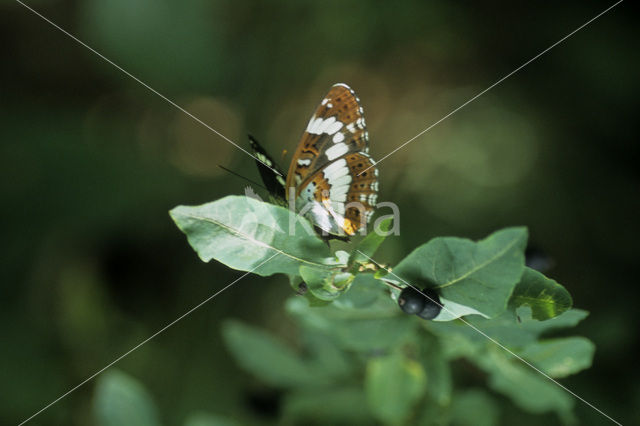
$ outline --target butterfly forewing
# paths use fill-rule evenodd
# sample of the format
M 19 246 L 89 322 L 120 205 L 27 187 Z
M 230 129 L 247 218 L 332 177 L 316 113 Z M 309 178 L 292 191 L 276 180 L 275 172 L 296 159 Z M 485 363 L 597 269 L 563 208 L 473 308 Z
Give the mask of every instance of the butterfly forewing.
M 344 84 L 336 84 L 329 91 L 312 116 L 294 154 L 287 176 L 286 187 L 298 187 L 310 176 L 331 162 L 351 152 L 368 152 L 368 136 L 362 108 L 354 91 Z

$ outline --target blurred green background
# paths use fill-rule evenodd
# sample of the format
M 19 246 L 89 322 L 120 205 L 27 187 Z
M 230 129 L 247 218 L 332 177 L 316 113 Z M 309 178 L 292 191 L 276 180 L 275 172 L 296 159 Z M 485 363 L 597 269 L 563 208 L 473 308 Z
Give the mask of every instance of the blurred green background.
M 1 111 L 0 179 L 3 225 L 0 276 L 0 424 L 18 423 L 240 275 L 218 264 L 202 264 L 166 213 L 176 204 L 198 204 L 243 191 L 245 183 L 219 169 L 220 164 L 257 179 L 253 160 L 18 4 L 7 0 L 0 5 Z M 592 368 L 562 383 L 624 424 L 639 421 L 638 319 L 637 240 L 640 234 L 636 135 L 638 82 L 637 37 L 627 3 L 623 4 L 380 164 L 381 201 L 394 201 L 401 209 L 401 237 L 388 239 L 376 258 L 392 264 L 432 236 L 451 235 L 478 238 L 507 225 L 528 225 L 533 244 L 553 257 L 555 267 L 547 274 L 564 284 L 574 297 L 575 306 L 592 312 L 576 331 L 598 345 Z M 361 98 L 369 126 L 372 156 L 378 159 L 610 5 L 601 1 L 532 4 L 528 2 L 245 2 L 145 0 L 34 1 L 27 3 L 243 147 L 249 131 L 274 152 L 292 151 L 316 104 L 335 81 L 349 83 Z M 292 340 L 297 326 L 283 314 L 282 303 L 292 292 L 285 277 L 258 278 L 251 275 L 120 362 L 117 367 L 143 384 L 159 405 L 164 424 L 182 424 L 191 413 L 202 411 L 269 424 L 278 422 L 278 394 L 239 369 L 222 344 L 219 326 L 227 318 L 243 319 Z M 31 424 L 94 424 L 91 406 L 96 382 L 90 382 L 36 418 Z M 539 424 L 541 419 L 523 414 L 503 399 L 502 424 Z M 583 403 L 576 406 L 581 423 L 601 423 L 605 420 Z

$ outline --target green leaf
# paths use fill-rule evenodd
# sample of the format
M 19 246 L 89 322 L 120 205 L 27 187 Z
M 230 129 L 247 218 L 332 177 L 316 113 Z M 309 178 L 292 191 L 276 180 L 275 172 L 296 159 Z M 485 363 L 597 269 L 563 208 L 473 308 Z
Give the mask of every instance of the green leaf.
M 386 351 L 408 338 L 416 329 L 417 322 L 400 315 L 398 308 L 392 305 L 390 310 L 388 305 L 381 306 L 373 305 L 369 308 L 363 309 L 345 309 L 335 306 L 341 298 L 326 306 L 312 308 L 304 298 L 292 297 L 287 300 L 286 309 L 296 317 L 296 321 L 305 327 L 325 334 L 333 339 L 343 348 L 362 352 L 375 351 Z
M 469 306 L 491 317 L 495 317 L 506 309 L 507 303 L 515 285 L 520 280 L 524 267 L 524 250 L 527 239 L 526 227 L 503 229 L 476 243 L 466 239 L 447 237 L 436 238 L 415 250 L 394 268 L 393 273 L 414 286 L 425 286 L 425 281 L 438 288 L 442 297 L 465 306 Z
M 543 321 L 538 321 L 532 318 L 532 311 L 528 306 L 524 306 L 517 309 L 516 312 L 523 329 L 530 333 L 538 335 L 560 329 L 574 327 L 589 315 L 587 311 L 579 309 L 571 309 L 556 317 Z
M 288 275 L 290 285 L 297 295 L 303 297 L 308 300 L 310 306 L 324 306 L 332 302 L 317 298 L 311 291 L 308 291 L 308 285 L 306 288 L 306 283 L 302 286 L 303 282 L 302 278 L 298 275 Z M 305 287 L 307 291 L 302 291 Z
M 488 318 L 488 316 L 477 310 L 468 306 L 462 305 L 444 298 L 445 297 L 440 297 L 440 301 L 442 305 L 442 309 L 440 312 L 433 320 L 438 322 L 449 321 L 465 316 L 472 315 L 479 315 L 485 318 Z
M 285 399 L 283 406 L 285 420 L 280 424 L 369 424 L 373 423 L 372 415 L 366 408 L 366 398 L 361 388 L 348 388 L 328 389 L 322 392 L 312 391 L 290 393 Z
M 451 423 L 457 426 L 493 426 L 499 424 L 499 411 L 495 399 L 486 392 L 479 389 L 469 389 L 455 394 L 451 404 L 450 413 Z
M 408 358 L 397 352 L 389 356 L 374 358 L 368 362 L 365 383 L 365 390 L 369 407 L 376 417 L 381 421 L 389 423 L 400 423 L 409 416 L 413 406 L 424 394 L 426 390 L 427 378 L 422 366 L 416 361 Z
M 430 322 L 423 325 L 439 336 L 449 359 L 473 354 L 487 346 L 495 346 L 483 333 L 511 349 L 516 350 L 522 349 L 531 344 L 535 343 L 541 334 L 564 328 L 572 327 L 587 316 L 587 311 L 572 309 L 552 319 L 541 321 L 531 319 L 529 306 L 517 310 L 520 314 L 519 321 L 513 312 L 507 311 L 500 316 L 490 320 L 475 316 L 465 320 L 470 326 L 460 321 L 442 323 Z
M 228 348 L 242 367 L 246 370 L 270 385 L 289 387 L 315 386 L 326 384 L 327 379 L 310 367 L 307 362 L 286 346 L 277 341 L 268 334 L 262 331 L 235 321 L 227 321 L 223 327 L 223 337 Z
M 302 339 L 304 343 L 305 350 L 310 356 L 308 363 L 309 367 L 325 377 L 333 379 L 341 379 L 352 376 L 355 371 L 352 360 L 345 351 L 338 347 L 330 337 L 322 333 L 307 329 L 303 332 Z
M 563 420 L 571 421 L 573 400 L 553 382 L 518 359 L 487 337 L 494 339 L 510 351 L 523 358 L 542 371 L 551 376 L 564 377 L 589 366 L 593 356 L 593 344 L 586 339 L 578 337 L 553 339 L 538 341 L 541 335 L 555 330 L 574 326 L 588 314 L 584 311 L 571 309 L 556 317 L 544 321 L 532 320 L 530 306 L 525 306 L 518 309 L 518 321 L 515 312 L 508 311 L 496 318 L 489 320 L 477 317 L 470 317 L 467 321 L 472 327 L 459 321 L 447 323 L 429 323 L 424 325 L 439 337 L 447 358 L 452 359 L 463 357 L 475 364 L 488 373 L 490 386 L 513 400 L 515 404 L 527 411 L 538 413 L 553 411 L 557 412 Z
M 379 227 L 381 233 L 372 231 L 362 240 L 360 242 L 352 252 L 348 264 L 352 265 L 356 263 L 361 263 L 366 264 L 372 261 L 368 258 L 373 256 L 379 247 L 386 238 L 387 234 L 391 228 L 393 220 L 391 217 L 382 221 Z
M 332 302 L 316 309 L 316 307 L 309 308 L 303 301 L 297 302 L 291 301 L 296 307 L 295 311 L 289 311 L 299 316 L 309 315 L 313 317 L 320 316 L 328 320 L 339 319 L 343 320 L 364 319 L 378 319 L 402 316 L 396 302 L 391 298 L 386 286 L 382 284 L 370 274 L 359 274 L 354 279 L 350 286 L 348 291 Z
M 564 287 L 553 280 L 546 277 L 539 272 L 527 267 L 524 272 L 520 281 L 515 288 L 509 304 L 515 308 L 522 306 L 529 306 L 532 311 L 532 318 L 539 320 L 546 320 L 558 316 L 572 307 L 572 299 L 569 293 Z
M 334 306 L 343 310 L 355 311 L 360 313 L 372 311 L 394 314 L 398 314 L 396 302 L 391 298 L 386 286 L 379 281 L 375 279 L 373 275 L 368 273 L 362 273 L 357 275 L 347 292 L 334 301 Z
M 336 250 L 334 254 L 335 262 L 336 264 L 341 265 L 347 265 L 349 261 L 350 254 L 347 252 L 343 250 Z
M 420 358 L 426 373 L 428 380 L 427 395 L 437 404 L 441 406 L 447 406 L 450 404 L 453 385 L 450 365 L 445 357 L 438 341 L 432 338 L 430 342 L 423 339 L 421 347 L 421 354 Z
M 513 358 L 503 350 L 497 347 L 488 351 L 485 356 L 477 358 L 476 362 L 489 374 L 489 383 L 490 387 L 508 397 L 517 405 L 523 409 L 533 413 L 540 413 L 554 411 L 564 418 L 571 416 L 571 411 L 574 404 L 573 397 L 547 378 L 524 364 L 520 361 Z
M 224 417 L 203 412 L 198 412 L 190 415 L 185 422 L 183 426 L 239 426 L 239 423 L 235 420 Z
M 151 397 L 142 385 L 138 381 L 118 370 L 110 370 L 101 375 L 97 381 L 93 403 L 93 411 L 96 423 L 101 426 L 118 426 L 126 424 L 133 424 L 143 426 L 155 426 L 160 424 L 156 408 Z
M 350 272 L 343 272 L 339 269 L 335 270 L 330 270 L 314 268 L 302 265 L 299 272 L 312 294 L 318 299 L 328 301 L 334 300 L 347 290 L 355 277 Z
M 328 247 L 314 234 L 308 232 L 304 225 L 309 225 L 307 220 L 282 207 L 241 196 L 230 196 L 199 206 L 179 206 L 171 210 L 170 214 L 175 223 L 186 235 L 190 244 L 204 262 L 214 259 L 234 269 L 249 271 L 264 276 L 280 273 L 298 275 L 300 266 L 304 265 L 319 268 L 330 268 L 324 263 L 329 260 L 330 253 Z M 294 220 L 293 232 L 289 232 L 289 219 Z
M 311 307 L 317 307 L 326 306 L 332 303 L 331 302 L 330 300 L 324 300 L 317 297 L 310 291 L 307 291 L 306 293 L 301 296 L 305 298 Z
M 589 340 L 583 337 L 574 337 L 547 339 L 528 346 L 521 352 L 521 356 L 549 375 L 556 378 L 562 378 L 578 372 L 591 366 L 595 349 L 595 345 Z

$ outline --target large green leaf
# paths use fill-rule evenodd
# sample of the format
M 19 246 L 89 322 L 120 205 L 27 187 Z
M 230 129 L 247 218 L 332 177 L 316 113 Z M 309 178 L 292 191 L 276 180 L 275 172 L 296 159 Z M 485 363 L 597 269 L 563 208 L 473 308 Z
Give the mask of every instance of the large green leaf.
M 483 349 L 487 346 L 495 346 L 495 343 L 488 339 L 487 336 L 495 340 L 501 344 L 513 350 L 520 350 L 536 342 L 543 333 L 551 332 L 555 330 L 572 327 L 587 316 L 587 311 L 572 309 L 552 319 L 541 321 L 531 319 L 529 307 L 518 309 L 519 317 L 509 310 L 498 317 L 490 320 L 475 316 L 466 318 L 466 323 L 459 321 L 443 323 L 430 322 L 423 325 L 443 339 L 441 341 L 449 358 L 454 358 L 471 354 Z
M 110 370 L 99 377 L 96 386 L 93 404 L 93 410 L 96 423 L 101 426 L 118 426 L 127 424 L 145 426 L 156 426 L 160 424 L 155 404 L 143 385 L 131 377 L 117 370 Z
M 426 390 L 427 377 L 420 363 L 399 353 L 394 353 L 388 356 L 372 358 L 368 363 L 365 381 L 365 389 L 370 409 L 379 420 L 388 423 L 400 423 L 410 415 L 413 406 L 424 394 Z
M 348 263 L 351 265 L 355 263 L 369 263 L 371 258 L 375 253 L 379 247 L 385 240 L 393 222 L 393 218 L 389 218 L 382 221 L 379 227 L 379 231 L 374 229 L 361 241 L 352 252 Z
M 330 261 L 330 253 L 328 248 L 311 230 L 307 220 L 282 207 L 241 196 L 230 196 L 199 206 L 179 206 L 171 210 L 170 214 L 176 224 L 186 235 L 190 244 L 204 262 L 214 259 L 234 269 L 249 271 L 265 276 L 280 273 L 298 275 L 300 266 L 304 265 L 319 268 L 328 268 L 325 264 Z M 292 224 L 290 231 L 290 219 Z
M 487 345 L 493 344 L 486 336 L 496 340 L 502 344 L 510 347 L 517 346 L 523 346 L 536 340 L 538 334 L 529 332 L 518 323 L 514 314 L 510 312 L 506 312 L 498 317 L 489 320 L 478 317 L 467 317 L 464 322 L 460 321 L 445 322 L 441 323 L 433 322 L 424 325 L 442 338 L 442 343 L 452 358 L 458 352 L 463 355 L 478 348 L 483 348 Z
M 325 334 L 308 329 L 306 329 L 301 337 L 304 344 L 305 352 L 309 354 L 308 365 L 314 370 L 328 378 L 343 379 L 354 375 L 355 371 L 353 361 L 349 354 L 340 348 L 333 339 Z
M 519 227 L 501 230 L 478 242 L 474 242 L 466 239 L 447 237 L 436 238 L 415 250 L 394 268 L 393 273 L 404 281 L 418 287 L 430 285 L 439 289 L 441 295 L 448 300 L 473 308 L 492 318 L 505 310 L 514 287 L 519 281 L 524 269 L 524 250 L 527 240 L 526 228 Z
M 573 397 L 550 380 L 524 364 L 520 361 L 512 358 L 511 355 L 499 348 L 495 347 L 490 350 L 484 355 L 476 359 L 476 363 L 489 374 L 489 386 L 508 397 L 517 405 L 528 412 L 539 413 L 554 411 L 564 418 L 570 417 L 574 402 Z
M 297 321 L 306 328 L 321 332 L 335 340 L 343 348 L 364 352 L 375 351 L 386 351 L 391 349 L 409 336 L 416 328 L 417 323 L 402 315 L 397 306 L 389 305 L 381 300 L 382 304 L 375 303 L 365 308 L 360 309 L 348 306 L 339 306 L 338 303 L 342 297 L 327 306 L 312 307 L 304 297 L 293 297 L 288 299 L 286 307 L 289 312 L 295 316 Z
M 447 323 L 429 323 L 425 325 L 439 337 L 447 359 L 453 359 L 463 357 L 485 370 L 489 375 L 489 383 L 491 387 L 509 397 L 519 406 L 525 410 L 537 413 L 555 411 L 564 419 L 570 419 L 573 402 L 570 396 L 550 380 L 512 354 L 524 359 L 538 369 L 553 377 L 565 377 L 590 366 L 593 355 L 593 344 L 585 338 L 573 337 L 539 340 L 541 336 L 556 330 L 574 326 L 588 314 L 584 311 L 571 309 L 556 317 L 543 321 L 539 321 L 531 318 L 531 308 L 526 306 L 519 309 L 517 315 L 511 310 L 496 318 L 489 320 L 477 317 L 471 317 L 466 320 L 468 324 L 458 321 Z
M 291 386 L 295 387 L 318 386 L 327 383 L 327 378 L 317 372 L 307 362 L 288 347 L 276 340 L 264 331 L 233 321 L 229 321 L 224 324 L 223 331 L 223 337 L 228 348 L 242 367 L 266 383 L 276 386 Z
M 539 320 L 546 320 L 558 316 L 572 307 L 572 299 L 569 293 L 564 287 L 553 280 L 546 277 L 539 272 L 527 267 L 525 269 L 520 281 L 515 288 L 509 303 L 515 308 L 522 306 L 529 306 L 532 311 L 532 318 Z
M 562 378 L 578 372 L 591 366 L 592 361 L 595 350 L 595 345 L 589 340 L 583 337 L 574 337 L 547 339 L 528 346 L 521 352 L 521 356 L 526 359 L 538 368 L 553 377 Z

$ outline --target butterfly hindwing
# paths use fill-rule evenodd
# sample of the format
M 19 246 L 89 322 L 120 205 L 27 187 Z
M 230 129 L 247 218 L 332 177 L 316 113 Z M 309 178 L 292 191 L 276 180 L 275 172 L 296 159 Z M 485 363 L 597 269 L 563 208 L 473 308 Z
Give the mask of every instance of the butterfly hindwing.
M 367 154 L 362 152 L 349 154 L 328 164 L 310 177 L 301 185 L 301 189 L 296 201 L 296 209 L 326 233 L 334 235 L 353 235 L 367 223 L 373 213 L 377 200 L 378 183 L 377 178 L 377 170 L 373 161 Z
M 345 157 L 349 168 L 352 179 L 347 195 L 347 205 L 345 211 L 345 217 L 349 222 L 354 233 L 362 227 L 366 225 L 371 218 L 377 203 L 378 191 L 378 170 L 374 162 L 367 153 L 351 153 Z M 348 234 L 350 232 L 345 226 L 345 230 Z

